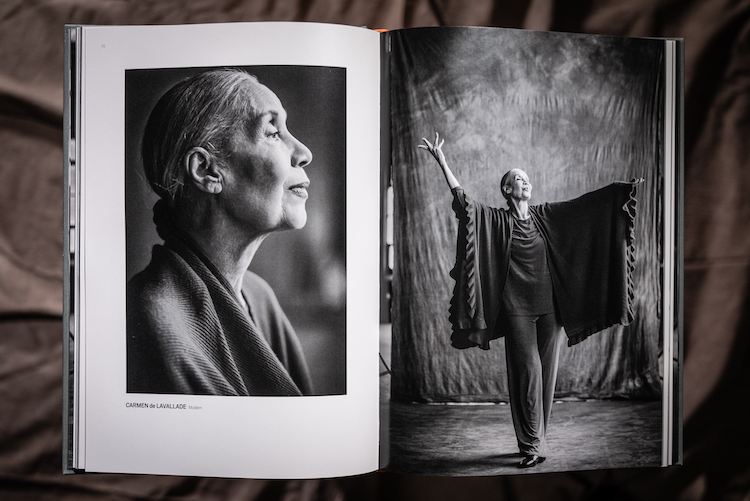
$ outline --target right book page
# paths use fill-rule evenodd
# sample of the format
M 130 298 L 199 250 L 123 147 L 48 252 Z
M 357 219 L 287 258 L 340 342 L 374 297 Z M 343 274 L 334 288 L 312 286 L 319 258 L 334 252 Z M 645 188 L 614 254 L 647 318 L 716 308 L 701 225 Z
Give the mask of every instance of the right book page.
M 664 363 L 664 338 L 671 335 L 674 290 L 665 290 L 664 270 L 671 274 L 674 239 L 664 239 L 674 204 L 665 165 L 665 96 L 665 41 L 485 28 L 427 28 L 390 32 L 393 233 L 393 285 L 390 384 L 382 386 L 387 407 L 389 471 L 441 475 L 487 475 L 660 465 L 671 461 L 664 456 L 663 400 L 669 397 L 671 363 Z M 446 171 L 454 175 L 461 187 L 451 190 Z

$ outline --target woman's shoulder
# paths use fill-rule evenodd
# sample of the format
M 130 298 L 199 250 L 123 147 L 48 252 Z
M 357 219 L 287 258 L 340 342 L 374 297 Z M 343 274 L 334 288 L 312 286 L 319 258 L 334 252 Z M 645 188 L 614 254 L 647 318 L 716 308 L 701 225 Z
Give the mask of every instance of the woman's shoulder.
M 473 208 L 490 211 L 496 213 L 502 217 L 510 214 L 509 208 L 496 207 L 479 202 L 466 193 L 463 187 L 459 186 L 451 190 L 454 197 L 454 202 L 453 206 L 454 210 L 458 212 L 459 209 L 464 211 Z
M 247 301 L 253 304 L 257 307 L 263 307 L 263 309 L 281 309 L 278 300 L 271 286 L 261 277 L 255 273 L 249 270 L 244 274 L 242 289 Z
M 198 274 L 182 256 L 167 246 L 155 245 L 152 250 L 152 258 L 149 264 L 144 269 L 129 280 L 127 286 L 127 293 L 128 309 L 162 313 L 190 309 L 199 309 L 212 301 L 207 285 Z
M 133 276 L 128 282 L 128 289 L 142 293 L 170 287 L 180 281 L 184 281 L 187 272 L 190 268 L 184 260 L 175 252 L 167 247 L 158 244 L 153 246 L 151 259 L 148 265 L 141 271 Z
M 243 279 L 243 294 L 253 319 L 272 345 L 277 346 L 279 339 L 286 339 L 290 336 L 294 336 L 294 331 L 271 286 L 263 278 L 248 270 Z
M 274 295 L 273 290 L 266 280 L 265 280 L 257 274 L 249 270 L 247 270 L 243 278 L 243 290 L 245 290 L 262 295 Z
M 131 278 L 127 285 L 126 309 L 128 318 L 127 326 L 130 340 L 135 343 L 159 342 L 160 346 L 183 347 L 191 345 L 190 333 L 196 331 L 192 326 L 211 317 L 211 297 L 209 291 L 192 268 L 176 253 L 170 249 L 157 244 L 153 249 L 151 261 L 145 269 Z

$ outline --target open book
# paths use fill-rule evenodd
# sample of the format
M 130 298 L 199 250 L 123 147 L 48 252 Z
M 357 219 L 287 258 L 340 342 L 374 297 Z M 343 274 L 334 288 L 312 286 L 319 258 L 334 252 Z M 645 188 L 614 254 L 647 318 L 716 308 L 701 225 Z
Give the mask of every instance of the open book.
M 355 475 L 380 469 L 423 474 L 470 475 L 675 464 L 681 461 L 682 232 L 681 167 L 682 42 L 481 28 L 418 28 L 383 33 L 345 26 L 291 23 L 242 23 L 172 26 L 66 27 L 66 264 L 66 359 L 64 470 L 264 478 L 301 478 Z

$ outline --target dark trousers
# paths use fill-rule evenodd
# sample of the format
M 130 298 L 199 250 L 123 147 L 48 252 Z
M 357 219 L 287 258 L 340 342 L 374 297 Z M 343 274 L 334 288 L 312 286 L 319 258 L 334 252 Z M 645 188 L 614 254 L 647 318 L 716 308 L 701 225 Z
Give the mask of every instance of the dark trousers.
M 513 423 L 521 454 L 534 454 L 542 456 L 547 455 L 546 432 L 552 407 L 558 368 L 558 364 L 563 328 L 556 318 L 555 313 L 538 316 L 506 316 L 507 328 L 505 338 L 509 393 Z

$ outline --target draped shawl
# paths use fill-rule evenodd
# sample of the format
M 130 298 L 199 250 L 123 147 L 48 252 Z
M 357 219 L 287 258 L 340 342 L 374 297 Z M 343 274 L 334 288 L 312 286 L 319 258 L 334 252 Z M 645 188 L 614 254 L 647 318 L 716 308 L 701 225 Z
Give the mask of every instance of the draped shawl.
M 150 264 L 129 281 L 127 294 L 127 392 L 226 395 L 292 395 L 311 394 L 312 387 L 305 359 L 294 331 L 268 284 L 252 272 L 247 272 L 243 280 L 242 292 L 248 305 L 250 314 L 245 311 L 234 295 L 229 284 L 204 255 L 184 241 L 171 237 L 164 246 L 154 246 Z
M 529 211 L 545 242 L 552 281 L 556 310 L 568 337 L 568 346 L 579 343 L 587 337 L 615 324 L 628 325 L 633 319 L 632 303 L 634 292 L 633 280 L 634 258 L 634 230 L 637 182 L 628 183 L 618 182 L 569 201 L 530 206 Z M 501 303 L 509 266 L 513 217 L 509 210 L 489 207 L 471 200 L 460 187 L 454 190 L 453 209 L 459 221 L 456 260 L 451 276 L 456 281 L 448 315 L 452 326 L 452 345 L 457 348 L 478 347 L 489 350 L 489 341 L 504 336 Z

